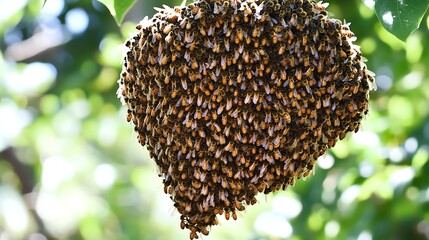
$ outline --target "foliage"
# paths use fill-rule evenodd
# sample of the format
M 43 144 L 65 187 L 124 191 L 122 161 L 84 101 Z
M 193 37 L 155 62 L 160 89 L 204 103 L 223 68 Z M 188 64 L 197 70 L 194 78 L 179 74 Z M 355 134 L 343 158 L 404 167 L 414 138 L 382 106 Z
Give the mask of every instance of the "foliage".
M 16 0 L 12 1 L 0 1 L 0 80 L 0 239 L 56 238 L 69 239 L 186 239 L 188 234 L 179 227 L 179 215 L 174 209 L 168 196 L 163 193 L 162 184 L 154 164 L 145 149 L 138 145 L 132 127 L 126 123 L 124 110 L 116 97 L 117 80 L 121 70 L 122 52 L 121 46 L 134 30 L 134 25 L 147 15 L 153 15 L 152 6 L 179 5 L 181 1 L 138 1 L 124 19 L 122 26 L 118 28 L 107 8 L 97 1 L 48 0 L 42 9 L 43 1 Z M 335 18 L 346 19 L 357 36 L 369 68 L 377 74 L 378 91 L 371 93 L 370 112 L 359 133 L 350 135 L 319 160 L 315 175 L 299 181 L 294 187 L 267 197 L 260 196 L 258 204 L 247 209 L 236 221 L 220 219 L 221 225 L 213 228 L 209 239 L 429 239 L 429 110 L 427 106 L 429 101 L 429 46 L 425 40 L 429 38 L 428 17 L 424 17 L 421 26 L 403 43 L 384 30 L 374 13 L 374 6 L 366 1 L 352 0 L 348 1 L 332 1 L 329 9 Z
M 406 0 L 408 1 L 398 0 L 394 1 L 390 0 L 376 0 L 375 7 L 376 13 L 380 21 L 385 29 L 403 41 L 414 31 L 418 28 L 429 5 L 429 0 Z
M 113 0 L 98 0 L 102 3 L 107 7 L 114 18 L 118 25 L 122 22 L 124 17 L 131 7 L 135 4 L 136 0 L 123 0 L 119 1 Z

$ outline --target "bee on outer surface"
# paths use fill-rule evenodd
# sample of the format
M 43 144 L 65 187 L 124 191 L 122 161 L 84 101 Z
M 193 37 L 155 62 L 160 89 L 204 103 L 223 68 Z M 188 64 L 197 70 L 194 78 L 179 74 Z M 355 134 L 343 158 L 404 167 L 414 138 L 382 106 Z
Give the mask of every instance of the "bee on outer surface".
M 179 182 L 178 185 L 180 191 L 183 192 L 184 192 L 186 188 L 185 187 L 183 184 L 183 182 Z
M 249 103 L 251 98 L 251 94 L 249 92 L 247 93 L 246 94 L 246 98 L 245 96 L 244 102 L 245 104 Z
M 239 41 L 243 41 L 244 33 L 243 34 L 243 29 L 241 28 L 237 28 L 236 32 L 236 36 L 238 39 L 237 41 L 237 39 L 234 41 L 238 44 Z
M 192 12 L 195 14 L 194 17 L 195 20 L 200 19 L 202 17 L 203 13 L 200 9 L 199 7 L 194 7 L 196 8 L 193 8 Z
M 255 27 L 252 31 L 251 35 L 252 35 L 253 38 L 259 37 L 262 29 L 261 27 Z
M 221 56 L 221 63 L 220 61 L 221 65 L 221 68 L 225 70 L 226 68 L 226 57 L 225 56 Z
M 295 72 L 295 77 L 298 79 L 296 80 L 301 80 L 302 78 L 302 72 L 300 68 L 297 68 Z
M 196 59 L 194 58 L 192 58 L 190 62 L 190 65 L 192 69 L 197 69 L 198 68 L 198 64 Z
M 230 212 L 225 212 L 225 216 L 226 220 L 229 220 L 230 218 Z
M 260 22 L 265 22 L 269 17 L 270 19 L 269 14 L 268 12 L 264 12 L 261 17 L 260 20 Z M 271 1 L 268 1 L 269 4 Z
M 278 53 L 278 55 L 282 55 L 285 51 L 286 49 L 286 45 L 283 43 L 282 43 L 279 48 Z
M 259 97 L 259 93 L 258 92 L 254 92 L 253 97 L 253 103 L 256 104 L 258 103 Z
M 221 114 L 223 112 L 225 105 L 221 103 L 217 110 L 217 114 Z
M 285 110 L 280 110 L 280 113 L 283 118 L 286 122 L 287 123 L 289 124 L 291 121 L 291 117 L 289 113 Z
M 232 100 L 230 99 L 228 99 L 226 105 L 226 110 L 229 111 L 232 107 Z
M 194 115 L 194 119 L 201 119 L 202 117 L 202 113 L 201 108 L 197 108 Z
M 275 44 L 276 44 L 281 36 L 281 35 L 278 34 L 274 32 L 271 32 L 270 36 L 271 38 L 271 42 Z
M 221 12 L 221 7 L 223 11 L 222 3 L 218 1 L 217 0 L 214 4 L 213 10 L 213 14 L 217 14 Z
M 233 144 L 234 143 L 230 142 L 224 147 L 224 151 L 228 151 L 228 152 L 232 150 L 233 146 Z
M 228 115 L 224 114 L 223 113 L 221 121 L 222 125 L 226 125 L 227 123 L 227 116 Z
M 224 38 L 224 42 L 225 48 L 228 52 L 230 48 L 230 46 L 229 39 L 228 38 Z
M 220 50 L 220 44 L 216 42 L 214 42 L 212 50 L 213 52 L 218 53 Z
M 202 234 L 207 236 L 208 234 L 209 236 L 209 232 L 206 228 L 203 228 L 199 229 Z M 207 215 L 206 219 L 210 219 L 209 215 L 208 217 Z

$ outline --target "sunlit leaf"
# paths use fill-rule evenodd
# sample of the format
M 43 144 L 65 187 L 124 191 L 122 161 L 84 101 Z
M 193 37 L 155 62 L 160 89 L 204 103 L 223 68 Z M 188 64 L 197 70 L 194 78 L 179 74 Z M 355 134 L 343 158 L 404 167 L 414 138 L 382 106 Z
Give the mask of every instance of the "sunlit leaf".
M 100 2 L 104 4 L 109 10 L 111 14 L 114 18 L 118 25 L 120 25 L 124 17 L 129 10 L 136 1 L 137 0 L 97 0 Z
M 429 4 L 429 0 L 377 0 L 375 4 L 375 8 L 377 16 L 385 29 L 394 35 L 401 40 L 405 41 L 408 36 L 419 27 L 421 21 L 424 15 L 427 10 Z

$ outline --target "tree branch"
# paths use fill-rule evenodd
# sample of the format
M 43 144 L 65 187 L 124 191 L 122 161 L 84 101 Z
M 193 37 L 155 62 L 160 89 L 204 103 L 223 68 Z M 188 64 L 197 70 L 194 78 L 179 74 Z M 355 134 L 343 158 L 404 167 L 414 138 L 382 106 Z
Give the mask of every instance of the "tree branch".
M 34 188 L 36 184 L 33 172 L 30 168 L 22 163 L 18 158 L 13 147 L 8 147 L 0 152 L 0 159 L 2 159 L 9 163 L 17 176 L 21 184 L 21 192 L 23 196 L 26 206 L 36 222 L 39 232 L 47 237 L 51 236 L 47 231 L 42 220 L 33 206 L 33 202 L 31 198 L 26 198 L 25 195 L 32 193 Z

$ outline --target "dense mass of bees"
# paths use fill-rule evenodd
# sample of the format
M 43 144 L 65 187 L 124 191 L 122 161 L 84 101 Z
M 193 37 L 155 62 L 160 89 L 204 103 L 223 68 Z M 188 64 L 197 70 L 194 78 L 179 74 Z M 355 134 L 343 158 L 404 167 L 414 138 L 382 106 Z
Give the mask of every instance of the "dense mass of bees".
M 349 132 L 358 130 L 360 122 L 368 110 L 368 93 L 374 84 L 373 75 L 366 68 L 358 46 L 351 43 L 356 39 L 347 24 L 327 17 L 326 5 L 307 0 L 199 0 L 187 6 L 157 9 L 158 13 L 151 19 L 146 18 L 137 25 L 138 32 L 126 42 L 127 52 L 119 85 L 119 95 L 128 108 L 128 120 L 133 122 L 141 144 L 147 146 L 158 167 L 165 186 L 164 191 L 169 194 L 181 216 L 181 227 L 190 229 L 190 239 L 198 238 L 198 233 L 208 234 L 207 227 L 217 224 L 216 216 L 223 214 L 227 218 L 237 218 L 237 212 L 256 202 L 255 196 L 260 192 L 267 194 L 294 184 L 296 179 L 309 175 L 318 157 Z

